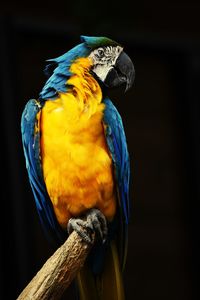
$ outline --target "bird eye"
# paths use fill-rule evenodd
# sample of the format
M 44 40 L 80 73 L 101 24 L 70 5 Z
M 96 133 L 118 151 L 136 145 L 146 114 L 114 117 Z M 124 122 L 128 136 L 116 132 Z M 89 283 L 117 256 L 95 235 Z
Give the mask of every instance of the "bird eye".
M 98 55 L 100 58 L 103 57 L 104 53 L 105 52 L 101 49 L 98 49 Z

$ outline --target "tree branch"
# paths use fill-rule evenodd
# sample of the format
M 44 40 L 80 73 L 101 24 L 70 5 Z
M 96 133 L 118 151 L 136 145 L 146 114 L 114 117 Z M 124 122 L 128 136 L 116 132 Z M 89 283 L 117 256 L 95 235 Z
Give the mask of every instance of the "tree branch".
M 59 299 L 75 277 L 83 265 L 88 254 L 92 246 L 87 243 L 74 231 L 73 231 L 64 244 L 59 248 L 56 251 L 46 262 L 40 270 L 25 288 L 16 300 L 33 300 L 31 299 L 44 300 L 49 299 L 53 300 L 57 300 Z M 93 244 L 95 238 L 93 235 Z

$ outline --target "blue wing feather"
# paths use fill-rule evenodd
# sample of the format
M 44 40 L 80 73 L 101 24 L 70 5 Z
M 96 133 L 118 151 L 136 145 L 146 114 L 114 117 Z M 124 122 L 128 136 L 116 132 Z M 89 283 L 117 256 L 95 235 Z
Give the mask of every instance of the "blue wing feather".
M 117 184 L 119 202 L 121 225 L 121 257 L 122 265 L 124 268 L 126 257 L 127 247 L 128 231 L 129 213 L 130 215 L 129 206 L 129 191 L 130 169 L 129 154 L 128 152 L 125 134 L 123 126 L 121 117 L 116 108 L 113 104 L 109 98 L 105 98 L 104 102 L 106 106 L 104 113 L 104 123 L 106 126 L 106 138 L 108 147 L 111 154 L 115 171 L 115 177 Z
M 122 120 L 116 108 L 110 100 L 107 97 L 104 101 L 105 105 L 106 103 L 106 108 L 104 112 L 104 122 L 107 127 L 106 132 L 106 138 L 107 142 L 112 158 L 115 167 L 117 183 L 120 195 L 120 204 L 122 211 L 126 224 L 128 224 L 129 218 L 129 187 L 130 169 L 129 156 L 127 146 L 126 139 L 122 122 Z
M 66 236 L 66 235 L 61 228 L 58 223 L 54 214 L 53 208 L 46 189 L 41 168 L 40 159 L 40 133 L 35 131 L 35 126 L 37 122 L 37 118 L 36 117 L 41 108 L 35 99 L 29 100 L 24 109 L 22 116 L 21 123 L 22 139 L 26 164 L 27 169 L 30 183 L 34 196 L 36 205 L 42 225 L 47 236 L 50 241 L 58 243 L 62 242 Z

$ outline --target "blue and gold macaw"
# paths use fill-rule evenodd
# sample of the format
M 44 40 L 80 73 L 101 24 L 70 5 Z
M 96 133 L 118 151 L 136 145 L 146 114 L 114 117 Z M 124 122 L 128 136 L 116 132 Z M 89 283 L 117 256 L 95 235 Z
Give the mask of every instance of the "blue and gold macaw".
M 40 94 L 38 100 L 32 99 L 28 101 L 23 112 L 21 125 L 23 146 L 29 178 L 41 222 L 49 239 L 59 244 L 65 241 L 68 234 L 75 229 L 86 242 L 91 243 L 91 231 L 95 231 L 97 239 L 85 264 L 78 277 L 80 296 L 82 300 L 99 299 L 120 300 L 124 299 L 121 271 L 123 269 L 126 257 L 127 239 L 127 228 L 129 217 L 129 179 L 130 173 L 129 158 L 125 135 L 120 115 L 111 101 L 106 95 L 106 91 L 110 88 L 125 84 L 127 90 L 132 86 L 134 79 L 134 68 L 131 60 L 123 50 L 121 45 L 110 39 L 103 37 L 93 37 L 81 36 L 81 43 L 63 55 L 54 59 L 50 59 L 46 69 L 49 77 Z

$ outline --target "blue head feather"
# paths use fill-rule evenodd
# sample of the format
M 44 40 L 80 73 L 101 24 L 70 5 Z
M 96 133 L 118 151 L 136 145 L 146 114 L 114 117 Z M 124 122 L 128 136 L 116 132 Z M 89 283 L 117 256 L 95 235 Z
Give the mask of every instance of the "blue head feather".
M 82 36 L 84 35 L 80 36 L 82 42 L 84 42 L 89 48 L 94 49 L 99 47 L 108 46 L 116 46 L 120 44 L 106 37 L 96 37 Z
M 67 92 L 67 87 L 66 82 L 72 74 L 71 75 L 70 68 L 71 64 L 78 58 L 87 57 L 93 49 L 97 48 L 101 46 L 116 45 L 120 45 L 112 40 L 108 38 L 104 37 L 95 37 L 81 36 L 82 43 L 76 46 L 69 51 L 59 57 L 47 60 L 49 63 L 45 69 L 46 74 L 52 66 L 54 69 L 53 74 L 49 78 L 45 84 L 39 96 L 39 100 L 51 99 L 55 99 L 58 92 Z

